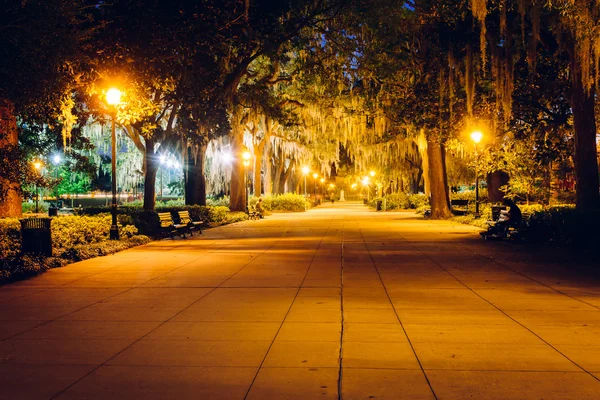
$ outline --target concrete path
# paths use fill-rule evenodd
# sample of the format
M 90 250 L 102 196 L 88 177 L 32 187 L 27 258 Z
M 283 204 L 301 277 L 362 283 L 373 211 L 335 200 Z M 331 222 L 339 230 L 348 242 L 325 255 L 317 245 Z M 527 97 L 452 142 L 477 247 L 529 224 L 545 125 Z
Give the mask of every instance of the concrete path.
M 411 213 L 374 213 L 360 204 L 327 205 L 303 214 L 281 214 L 207 231 L 200 237 L 184 240 L 168 240 L 53 270 L 33 279 L 0 287 L 0 399 L 481 399 L 600 399 L 600 286 L 598 280 L 563 264 L 535 261 L 541 258 L 510 244 L 481 242 L 474 228 L 441 221 L 426 221 Z

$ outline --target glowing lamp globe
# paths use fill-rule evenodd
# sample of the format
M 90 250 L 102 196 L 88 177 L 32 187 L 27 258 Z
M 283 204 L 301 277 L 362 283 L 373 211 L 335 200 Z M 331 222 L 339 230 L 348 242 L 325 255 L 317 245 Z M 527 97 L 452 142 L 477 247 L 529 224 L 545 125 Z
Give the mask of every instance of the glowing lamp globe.
M 115 88 L 110 88 L 106 93 L 106 100 L 109 105 L 113 106 L 117 106 L 121 102 L 121 98 L 122 94 L 120 90 Z
M 483 136 L 482 132 L 480 131 L 475 131 L 471 133 L 471 138 L 473 141 L 473 142 L 477 144 L 478 143 L 482 140 Z
M 309 168 L 306 166 L 302 168 L 302 171 L 304 175 L 307 175 L 309 172 Z

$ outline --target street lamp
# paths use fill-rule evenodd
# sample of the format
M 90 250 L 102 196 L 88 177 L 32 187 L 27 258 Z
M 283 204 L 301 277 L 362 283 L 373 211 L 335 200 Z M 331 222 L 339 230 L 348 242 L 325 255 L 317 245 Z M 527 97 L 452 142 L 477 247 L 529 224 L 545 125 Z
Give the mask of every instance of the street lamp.
M 307 181 L 306 181 L 308 173 L 309 173 L 309 168 L 306 166 L 305 165 L 302 169 L 302 172 L 304 176 L 304 195 L 306 198 L 307 194 Z
M 367 205 L 370 199 L 370 186 L 369 188 L 370 181 L 369 176 L 365 176 L 362 180 L 363 185 L 366 186 L 367 190 Z
M 244 168 L 245 168 L 244 180 L 245 186 L 245 195 L 246 213 L 250 212 L 249 211 L 248 202 L 248 168 L 250 161 L 251 156 L 250 152 L 246 151 L 242 154 Z
M 116 128 L 115 124 L 117 107 L 121 102 L 121 96 L 122 94 L 120 90 L 116 88 L 110 88 L 106 93 L 106 101 L 109 106 L 111 106 L 112 128 L 111 133 L 112 178 L 112 202 L 111 209 L 112 221 L 110 229 L 110 240 L 118 240 L 119 236 L 116 213 L 117 213 L 117 198 L 116 167 Z
M 477 150 L 477 145 L 482 139 L 483 135 L 481 131 L 475 131 L 471 133 L 471 139 L 473 140 L 475 147 L 475 154 L 476 158 L 475 169 L 476 180 L 475 191 L 476 198 L 475 207 L 475 218 L 480 218 L 479 211 L 479 185 L 478 166 L 479 156 Z
M 36 179 L 36 215 L 39 211 L 39 187 Z M 33 163 L 34 168 L 41 174 L 41 170 L 43 166 L 42 162 L 37 160 L 36 159 Z

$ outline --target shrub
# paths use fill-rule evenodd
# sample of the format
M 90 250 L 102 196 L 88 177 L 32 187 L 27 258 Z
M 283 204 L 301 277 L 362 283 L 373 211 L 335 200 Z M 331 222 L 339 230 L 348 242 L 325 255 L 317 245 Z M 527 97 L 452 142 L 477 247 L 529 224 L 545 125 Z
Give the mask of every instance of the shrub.
M 310 204 L 303 195 L 290 193 L 270 196 L 263 196 L 262 208 L 267 211 L 284 212 L 303 212 L 308 208 Z M 249 205 L 254 208 L 258 201 L 258 197 L 252 196 L 249 200 Z
M 229 207 L 230 203 L 230 199 L 229 196 L 224 196 L 219 198 L 207 197 L 206 202 L 208 206 L 216 207 L 217 206 L 222 206 Z
M 21 246 L 21 236 L 20 232 L 21 226 L 19 220 L 15 218 L 7 218 L 3 219 L 0 219 L 0 263 L 7 260 L 15 259 L 19 255 Z
M 392 193 L 385 197 L 387 211 L 401 210 L 414 209 L 419 209 L 425 206 L 428 206 L 429 202 L 428 197 L 424 194 L 416 194 L 396 193 Z M 374 208 L 376 207 L 376 201 L 383 201 L 383 198 L 376 198 L 371 201 L 369 205 Z
M 95 216 L 60 216 L 52 219 L 51 229 L 52 233 L 53 247 L 60 249 L 66 249 L 78 245 L 86 245 L 103 241 L 108 239 L 111 225 L 111 217 L 108 213 Z
M 228 223 L 233 223 L 248 220 L 248 216 L 249 215 L 244 212 L 228 212 L 225 223 L 230 224 Z
M 208 210 L 208 216 L 209 222 L 222 223 L 226 221 L 227 220 L 227 216 L 230 211 L 228 207 L 222 206 L 213 206 L 215 207 L 210 207 Z
M 31 202 L 23 202 L 22 205 L 22 212 L 25 213 L 35 213 L 36 205 L 35 206 L 35 201 Z M 38 212 L 41 213 L 47 213 L 50 205 L 50 203 L 43 201 L 39 201 L 38 206 Z

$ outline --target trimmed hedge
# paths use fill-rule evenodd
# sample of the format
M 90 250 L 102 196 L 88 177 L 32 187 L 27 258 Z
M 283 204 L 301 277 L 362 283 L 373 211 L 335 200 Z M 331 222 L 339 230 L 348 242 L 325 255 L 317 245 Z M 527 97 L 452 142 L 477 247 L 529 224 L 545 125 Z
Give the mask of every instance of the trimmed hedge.
M 290 193 L 270 196 L 261 196 L 263 200 L 262 203 L 263 210 L 274 212 L 303 212 L 310 207 L 310 202 L 302 195 Z M 249 198 L 249 206 L 254 207 L 258 201 L 258 197 L 253 196 Z
M 404 210 L 411 209 L 419 209 L 429 204 L 429 200 L 425 194 L 414 194 L 398 193 L 394 193 L 386 196 L 386 211 Z M 380 197 L 371 200 L 369 204 L 370 207 L 375 208 L 377 201 L 381 201 L 384 199 Z
M 0 219 L 0 283 L 30 276 L 44 271 L 50 268 L 59 267 L 69 263 L 97 256 L 109 254 L 149 242 L 149 238 L 145 236 L 133 236 L 138 230 L 132 225 L 119 225 L 122 241 L 108 241 L 111 222 L 110 215 L 100 215 L 98 216 L 61 216 L 52 219 L 51 227 L 53 242 L 53 257 L 40 257 L 21 254 L 21 226 L 18 219 Z

